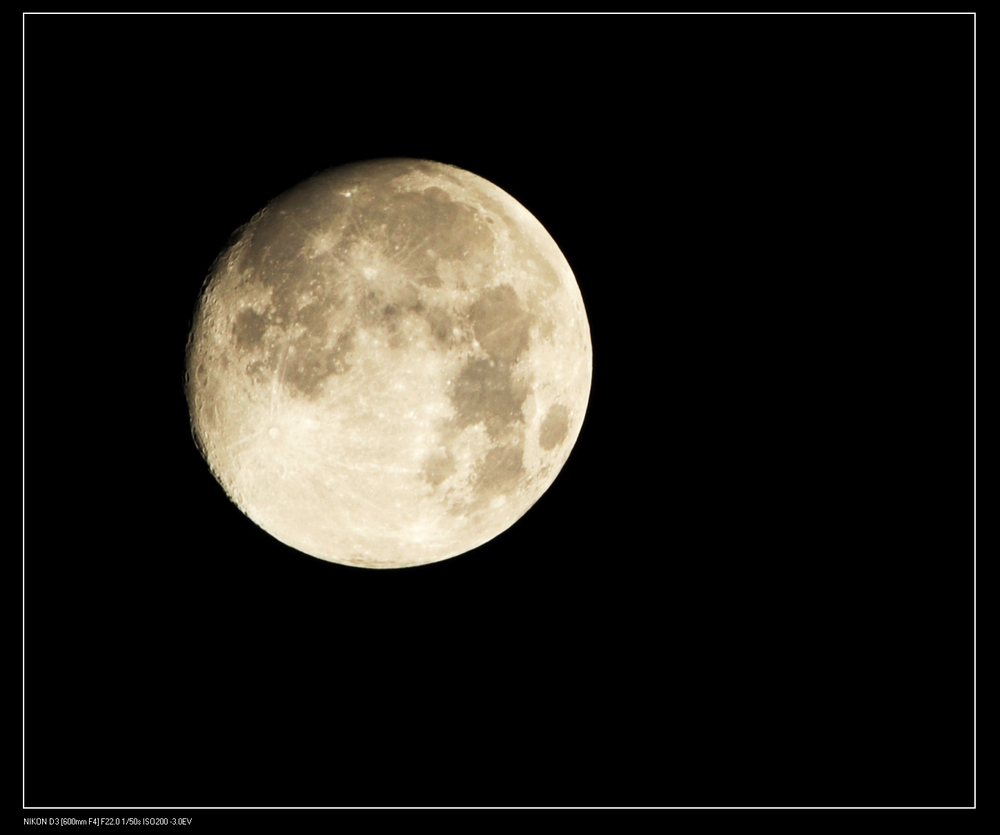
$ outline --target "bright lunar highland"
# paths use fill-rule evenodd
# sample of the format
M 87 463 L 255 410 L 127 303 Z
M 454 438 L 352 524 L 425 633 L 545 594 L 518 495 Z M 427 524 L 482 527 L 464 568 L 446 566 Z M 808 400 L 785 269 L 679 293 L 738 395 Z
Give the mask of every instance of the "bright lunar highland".
M 187 347 L 187 395 L 195 439 L 216 478 L 236 505 L 255 523 L 283 543 L 318 558 L 352 566 L 394 568 L 441 561 L 476 548 L 511 527 L 553 483 L 580 434 L 591 386 L 592 352 L 589 327 L 580 291 L 565 257 L 540 223 L 512 197 L 483 178 L 449 165 L 413 159 L 383 159 L 349 165 L 318 174 L 279 196 L 238 231 L 214 265 L 198 302 Z

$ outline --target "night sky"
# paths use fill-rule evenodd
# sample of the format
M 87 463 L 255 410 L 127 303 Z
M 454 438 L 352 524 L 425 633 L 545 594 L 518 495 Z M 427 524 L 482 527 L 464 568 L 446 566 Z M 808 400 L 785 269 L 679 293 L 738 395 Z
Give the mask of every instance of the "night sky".
M 973 801 L 974 18 L 948 15 L 486 16 L 28 15 L 24 27 L 24 805 L 98 807 L 501 805 L 788 806 L 970 805 Z M 589 412 L 575 450 L 553 486 L 517 525 L 473 553 L 421 568 L 379 572 L 326 563 L 283 546 L 243 516 L 214 480 L 192 441 L 183 389 L 185 342 L 200 285 L 232 232 L 283 190 L 329 166 L 392 155 L 456 164 L 499 185 L 540 219 L 573 267 L 590 319 L 595 368 Z

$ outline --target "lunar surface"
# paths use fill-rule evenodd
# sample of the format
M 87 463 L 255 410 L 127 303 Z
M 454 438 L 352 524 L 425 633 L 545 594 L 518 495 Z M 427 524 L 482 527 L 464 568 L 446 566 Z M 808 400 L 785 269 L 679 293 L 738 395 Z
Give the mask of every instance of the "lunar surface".
M 491 182 L 453 166 L 421 160 L 387 158 L 324 171 L 282 194 L 235 233 L 204 284 L 188 342 L 186 387 L 194 437 L 212 472 L 238 508 L 279 541 L 317 558 L 355 566 L 392 569 L 443 560 L 475 549 L 512 526 L 552 484 L 579 436 L 589 396 L 592 368 L 590 331 L 580 291 L 567 261 L 543 226 L 519 203 Z

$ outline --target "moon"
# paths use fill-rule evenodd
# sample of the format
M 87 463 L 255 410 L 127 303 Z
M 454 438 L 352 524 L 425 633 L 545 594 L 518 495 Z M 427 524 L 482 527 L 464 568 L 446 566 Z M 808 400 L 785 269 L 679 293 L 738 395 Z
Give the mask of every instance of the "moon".
M 319 173 L 278 196 L 234 234 L 212 268 L 199 296 L 186 349 L 185 385 L 194 440 L 215 477 L 242 513 L 278 540 L 313 557 L 356 567 L 397 568 L 441 561 L 475 549 L 514 525 L 556 480 L 580 434 L 592 383 L 592 343 L 582 295 L 566 258 L 538 220 L 501 188 L 470 172 L 443 163 L 411 159 L 382 159 L 347 165 Z

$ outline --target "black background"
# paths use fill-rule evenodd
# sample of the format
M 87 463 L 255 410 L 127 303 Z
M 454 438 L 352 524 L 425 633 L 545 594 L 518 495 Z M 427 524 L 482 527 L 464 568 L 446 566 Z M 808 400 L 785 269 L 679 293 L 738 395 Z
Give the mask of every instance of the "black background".
M 503 805 L 802 806 L 967 805 L 973 803 L 973 17 L 936 15 L 395 16 L 29 15 L 24 20 L 25 273 L 24 801 L 27 806 L 101 807 Z M 245 519 L 215 482 L 192 442 L 182 386 L 184 344 L 200 283 L 231 232 L 287 187 L 328 166 L 385 155 L 430 158 L 468 169 L 506 189 L 545 225 L 571 263 L 587 306 L 595 352 L 591 404 L 579 442 L 556 483 L 517 525 L 473 553 L 422 568 L 380 572 L 328 564 L 284 547 Z

